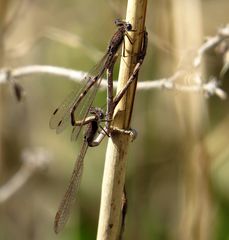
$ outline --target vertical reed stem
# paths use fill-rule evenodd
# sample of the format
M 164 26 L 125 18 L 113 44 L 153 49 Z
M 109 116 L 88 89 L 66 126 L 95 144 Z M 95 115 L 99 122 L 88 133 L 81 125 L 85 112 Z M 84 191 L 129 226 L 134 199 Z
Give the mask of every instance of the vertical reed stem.
M 109 139 L 107 148 L 103 180 L 99 221 L 98 227 L 97 240 L 116 240 L 119 235 L 121 219 L 122 195 L 125 181 L 126 163 L 126 156 L 128 148 L 129 138 L 127 135 L 115 134 Z M 147 0 L 129 0 L 127 6 L 126 21 L 132 24 L 134 31 L 129 34 L 132 40 L 132 43 L 125 37 L 125 57 L 122 57 L 120 67 L 119 78 L 117 92 L 121 90 L 128 80 L 136 63 L 136 57 L 141 48 L 143 34 L 145 23 L 145 19 Z M 113 126 L 121 129 L 129 129 L 131 118 L 135 94 L 137 81 L 134 81 L 115 109 Z

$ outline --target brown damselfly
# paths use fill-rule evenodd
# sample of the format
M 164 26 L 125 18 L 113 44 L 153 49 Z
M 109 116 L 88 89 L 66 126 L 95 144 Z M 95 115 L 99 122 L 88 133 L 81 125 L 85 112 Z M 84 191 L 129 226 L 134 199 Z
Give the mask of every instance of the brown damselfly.
M 69 123 L 73 126 L 73 129 L 71 137 L 72 140 L 76 140 L 78 136 L 91 107 L 95 97 L 103 76 L 106 71 L 111 65 L 114 58 L 124 39 L 124 36 L 128 36 L 128 31 L 132 30 L 131 24 L 120 20 L 116 20 L 115 23 L 118 28 L 114 34 L 108 46 L 107 52 L 99 62 L 98 64 L 93 67 L 91 71 L 85 76 L 84 80 L 86 83 L 79 91 L 75 89 L 53 113 L 49 122 L 50 128 L 55 129 L 57 133 L 61 132 Z M 81 121 L 80 126 L 76 123 Z
M 56 214 L 54 224 L 54 231 L 57 233 L 62 230 L 62 229 L 65 225 L 69 217 L 70 211 L 73 204 L 76 198 L 76 194 L 79 188 L 81 177 L 82 176 L 84 159 L 86 153 L 88 148 L 88 146 L 93 146 L 93 142 L 96 135 L 98 131 L 100 122 L 104 119 L 104 114 L 102 110 L 103 109 L 98 108 L 90 107 L 89 112 L 90 113 L 92 118 L 87 122 L 86 129 L 84 136 L 84 140 L 79 154 L 77 157 L 71 178 L 67 189 Z

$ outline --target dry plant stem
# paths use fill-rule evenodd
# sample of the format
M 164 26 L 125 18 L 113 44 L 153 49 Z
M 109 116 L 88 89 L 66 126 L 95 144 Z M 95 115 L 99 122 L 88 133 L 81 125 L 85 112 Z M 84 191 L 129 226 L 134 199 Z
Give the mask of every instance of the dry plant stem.
M 8 1 L 6 0 L 0 0 L 0 67 L 2 67 L 4 60 L 5 49 L 4 48 L 4 36 L 3 32 L 5 24 L 6 14 L 7 16 L 8 5 Z M 1 134 L 0 136 L 0 174 L 2 171 L 2 159 L 4 159 L 4 150 L 2 147 L 3 143 L 2 142 Z M 3 125 L 4 117 L 4 112 L 3 105 L 1 105 L 0 112 L 0 128 L 2 123 Z M 2 95 L 3 93 L 0 89 L 0 102 L 3 103 L 3 99 Z
M 209 174 L 210 167 L 209 164 L 211 161 L 206 144 L 204 139 L 206 134 L 206 122 L 208 121 L 207 106 L 206 100 L 200 94 L 199 96 L 192 93 L 191 95 L 181 94 L 176 98 L 176 108 L 179 124 L 179 130 L 181 134 L 180 142 L 179 146 L 182 151 L 182 157 L 179 162 L 180 166 L 179 191 L 180 195 L 179 208 L 179 222 L 175 239 L 182 240 L 207 240 L 211 239 L 212 231 L 213 210 L 210 187 Z M 173 24 L 174 33 L 173 37 L 174 47 L 178 49 L 176 57 L 178 61 L 174 62 L 175 66 L 181 57 L 180 52 L 190 46 L 197 46 L 201 43 L 202 35 L 202 1 L 198 0 L 188 1 L 190 0 L 172 0 L 173 12 Z M 201 57 L 207 48 L 205 47 L 198 51 Z M 198 71 L 202 77 L 204 69 Z M 180 79 L 181 83 L 185 81 L 185 79 Z M 193 78 L 190 83 L 195 83 Z
M 126 166 L 126 155 L 129 141 L 129 137 L 126 135 L 122 135 L 117 133 L 117 134 L 112 135 L 111 139 L 109 139 L 107 148 L 104 173 L 102 187 L 102 191 L 100 211 L 97 240 L 117 240 L 120 233 L 122 199 L 122 195 L 124 187 Z M 133 0 L 128 1 L 126 21 L 130 22 L 136 31 L 130 33 L 130 36 L 133 41 L 132 45 L 126 37 L 125 42 L 125 57 L 122 57 L 120 68 L 117 93 L 124 87 L 130 76 L 136 63 L 136 57 L 139 52 L 141 47 L 143 34 L 141 34 L 144 30 L 147 0 Z M 123 129 L 129 129 L 136 87 L 136 81 L 134 81 L 115 109 L 114 118 L 114 126 Z

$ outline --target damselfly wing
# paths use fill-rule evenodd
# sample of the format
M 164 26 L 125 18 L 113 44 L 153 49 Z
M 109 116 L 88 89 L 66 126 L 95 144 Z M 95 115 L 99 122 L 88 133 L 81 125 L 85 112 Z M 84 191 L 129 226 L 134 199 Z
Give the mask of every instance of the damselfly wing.
M 84 135 L 84 141 L 81 148 L 80 152 L 75 163 L 75 164 L 70 181 L 64 196 L 61 202 L 55 217 L 54 226 L 54 231 L 57 233 L 62 230 L 62 229 L 65 225 L 69 217 L 71 209 L 75 201 L 77 192 L 79 188 L 82 175 L 83 169 L 84 158 L 88 148 L 88 146 L 91 146 L 96 135 L 97 134 L 100 122 L 104 119 L 104 114 L 101 108 L 94 108 L 90 107 L 89 112 L 90 114 L 94 116 L 94 120 L 90 121 L 86 126 L 87 127 L 86 131 Z

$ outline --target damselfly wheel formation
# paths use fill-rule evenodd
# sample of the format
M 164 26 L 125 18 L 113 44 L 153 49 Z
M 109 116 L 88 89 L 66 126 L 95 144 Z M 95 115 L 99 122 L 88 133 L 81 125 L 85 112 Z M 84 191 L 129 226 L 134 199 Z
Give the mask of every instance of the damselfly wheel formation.
M 68 188 L 61 202 L 55 217 L 54 230 L 57 234 L 62 229 L 68 220 L 71 208 L 76 197 L 76 193 L 79 187 L 83 169 L 83 162 L 88 146 L 97 146 L 105 135 L 110 135 L 112 118 L 115 107 L 125 93 L 129 86 L 136 78 L 137 75 L 145 56 L 147 44 L 147 33 L 145 30 L 143 45 L 136 65 L 133 72 L 128 81 L 126 86 L 113 98 L 113 68 L 117 58 L 116 54 L 124 41 L 126 35 L 130 42 L 131 40 L 128 32 L 132 31 L 132 25 L 124 21 L 116 20 L 115 23 L 118 29 L 114 34 L 109 43 L 108 48 L 105 54 L 98 64 L 94 66 L 90 72 L 83 79 L 85 83 L 81 89 L 73 91 L 53 113 L 50 120 L 50 128 L 55 129 L 58 134 L 69 124 L 73 127 L 71 137 L 72 140 L 77 140 L 83 126 L 86 128 L 84 135 L 83 143 L 75 164 Z M 104 115 L 104 111 L 100 108 L 96 107 L 92 107 L 96 94 L 102 79 L 106 71 L 108 72 L 108 92 L 107 111 Z M 100 125 L 101 122 L 105 122 L 105 128 Z M 123 132 L 128 134 L 130 132 L 125 130 Z

